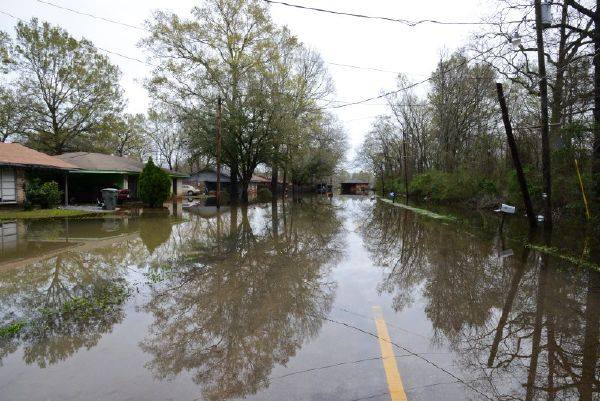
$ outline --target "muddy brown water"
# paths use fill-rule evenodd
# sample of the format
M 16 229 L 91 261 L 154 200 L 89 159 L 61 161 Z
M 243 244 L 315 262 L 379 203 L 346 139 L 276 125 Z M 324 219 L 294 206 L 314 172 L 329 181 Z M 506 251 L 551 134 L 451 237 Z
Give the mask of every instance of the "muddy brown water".
M 143 213 L 131 217 L 10 222 L 2 224 L 0 256 L 0 326 L 24 321 L 20 334 L 0 339 L 0 400 L 363 400 L 391 399 L 372 307 L 381 306 L 407 400 L 600 400 L 598 362 L 600 295 L 599 274 L 522 246 L 523 229 L 511 222 L 501 235 L 490 221 L 481 227 L 443 222 L 364 197 L 337 197 L 331 202 L 323 198 L 223 210 L 208 207 L 172 214 Z M 104 289 L 126 288 L 130 296 L 112 299 Z

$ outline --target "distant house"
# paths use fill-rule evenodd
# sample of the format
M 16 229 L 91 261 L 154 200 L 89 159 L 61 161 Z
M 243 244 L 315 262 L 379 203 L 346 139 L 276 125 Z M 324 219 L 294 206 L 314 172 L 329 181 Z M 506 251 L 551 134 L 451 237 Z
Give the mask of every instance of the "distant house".
M 341 194 L 352 195 L 364 195 L 368 194 L 368 192 L 370 185 L 369 181 L 361 180 L 348 180 L 341 183 Z
M 144 167 L 145 163 L 129 158 L 98 153 L 86 152 L 71 152 L 54 157 L 76 167 L 69 171 L 67 183 L 65 190 L 65 195 L 69 202 L 80 203 L 86 203 L 95 202 L 99 196 L 101 189 L 109 187 L 129 190 L 132 197 L 137 198 L 138 178 Z M 172 180 L 172 194 L 181 195 L 181 181 L 189 175 L 165 169 Z
M 65 182 L 68 172 L 76 170 L 76 166 L 66 161 L 45 154 L 16 143 L 0 143 L 0 205 L 22 205 L 25 200 L 25 188 L 27 183 L 31 178 L 38 177 L 48 180 L 53 180 L 58 182 L 61 187 L 64 187 Z
M 204 193 L 211 193 L 216 191 L 217 177 L 215 169 L 208 168 L 192 173 L 185 181 L 186 184 L 192 185 L 200 189 Z M 248 194 L 250 198 L 256 196 L 259 187 L 270 187 L 270 180 L 257 175 L 253 175 L 248 190 Z M 220 181 L 221 181 L 222 189 L 230 192 L 231 188 L 231 181 L 229 169 L 223 168 L 221 172 Z

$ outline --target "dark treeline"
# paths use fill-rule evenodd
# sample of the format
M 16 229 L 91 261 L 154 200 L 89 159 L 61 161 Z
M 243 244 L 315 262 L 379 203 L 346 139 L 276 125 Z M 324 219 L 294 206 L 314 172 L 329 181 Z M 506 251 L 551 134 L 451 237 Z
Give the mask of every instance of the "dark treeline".
M 495 206 L 500 201 L 522 204 L 502 122 L 495 86 L 495 82 L 503 82 L 515 136 L 536 210 L 541 210 L 543 188 L 542 165 L 543 157 L 540 124 L 540 91 L 533 1 L 525 4 L 511 0 L 494 1 L 490 27 L 481 29 L 464 48 L 442 56 L 430 78 L 426 90 L 406 89 L 412 83 L 402 76 L 398 78 L 397 92 L 386 97 L 389 105 L 389 113 L 378 118 L 364 141 L 358 156 L 361 162 L 376 174 L 378 188 L 385 192 L 393 190 L 404 194 L 405 161 L 410 194 L 417 198 L 425 198 L 438 202 L 467 201 L 479 207 Z M 550 133 L 549 138 L 554 212 L 572 208 L 583 215 L 584 205 L 574 161 L 579 163 L 584 185 L 593 203 L 598 204 L 597 177 L 593 178 L 592 167 L 597 157 L 599 136 L 596 129 L 594 113 L 594 66 L 595 52 L 593 43 L 594 21 L 584 12 L 569 1 L 552 3 L 553 23 L 543 31 L 545 43 L 546 75 L 548 81 Z

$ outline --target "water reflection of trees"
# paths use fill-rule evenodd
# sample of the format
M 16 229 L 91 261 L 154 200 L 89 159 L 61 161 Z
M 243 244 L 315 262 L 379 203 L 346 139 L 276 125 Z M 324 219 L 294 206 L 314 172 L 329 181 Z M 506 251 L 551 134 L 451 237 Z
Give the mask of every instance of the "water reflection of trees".
M 43 311 L 59 311 L 68 302 L 78 299 L 91 299 L 104 289 L 116 285 L 124 286 L 124 271 L 126 264 L 142 245 L 139 240 L 129 240 L 89 252 L 62 252 L 57 255 L 29 265 L 0 272 L 0 321 L 7 323 L 14 322 L 27 322 L 27 329 L 17 337 L 4 339 L 0 343 L 0 360 L 22 346 L 24 354 L 23 358 L 27 364 L 34 363 L 41 367 L 56 363 L 69 357 L 82 347 L 89 348 L 95 346 L 101 337 L 112 330 L 113 325 L 121 321 L 124 315 L 120 306 L 104 310 L 94 310 L 91 314 L 84 316 L 72 316 L 68 319 L 46 316 Z
M 331 205 L 317 204 L 280 204 L 271 208 L 232 208 L 230 212 L 211 219 L 196 219 L 194 241 L 185 247 L 180 259 L 172 265 L 170 278 L 157 287 L 145 309 L 155 316 L 149 335 L 140 346 L 153 356 L 149 366 L 158 378 L 168 378 L 185 371 L 191 373 L 196 383 L 202 385 L 204 398 L 220 400 L 252 394 L 265 387 L 271 371 L 275 365 L 285 364 L 308 339 L 316 335 L 323 323 L 319 316 L 329 313 L 336 285 L 328 279 L 328 265 L 341 254 L 338 239 L 341 223 Z
M 384 268 L 384 278 L 379 288 L 394 295 L 394 308 L 399 311 L 411 304 L 413 294 L 420 294 L 426 302 L 425 311 L 433 326 L 436 341 L 446 341 L 460 356 L 463 368 L 477 377 L 488 377 L 480 386 L 492 398 L 526 400 L 597 399 L 600 388 L 598 365 L 600 294 L 599 273 L 583 270 L 514 244 L 516 254 L 504 259 L 497 257 L 501 249 L 499 237 L 494 241 L 483 240 L 455 225 L 446 225 L 391 206 L 379 204 L 372 210 L 364 210 L 369 216 L 362 229 L 365 242 L 376 263 Z

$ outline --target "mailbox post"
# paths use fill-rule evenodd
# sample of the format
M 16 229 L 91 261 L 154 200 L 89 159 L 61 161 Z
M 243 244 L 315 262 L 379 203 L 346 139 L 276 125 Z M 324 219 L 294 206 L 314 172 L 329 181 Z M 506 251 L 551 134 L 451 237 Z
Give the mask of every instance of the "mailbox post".
M 503 227 L 506 214 L 507 215 L 514 215 L 516 212 L 516 207 L 514 206 L 509 205 L 505 204 L 501 204 L 500 208 L 494 211 L 501 214 L 501 218 L 500 231 L 502 232 Z

